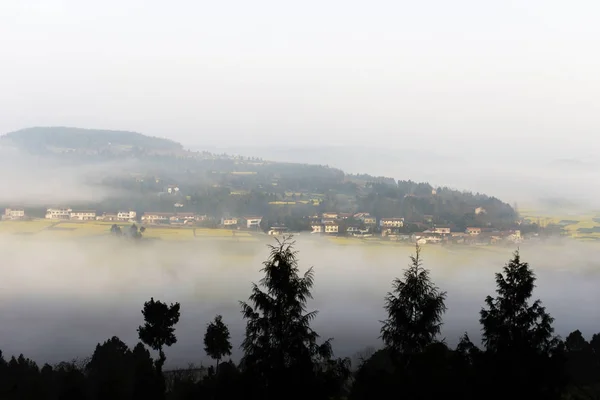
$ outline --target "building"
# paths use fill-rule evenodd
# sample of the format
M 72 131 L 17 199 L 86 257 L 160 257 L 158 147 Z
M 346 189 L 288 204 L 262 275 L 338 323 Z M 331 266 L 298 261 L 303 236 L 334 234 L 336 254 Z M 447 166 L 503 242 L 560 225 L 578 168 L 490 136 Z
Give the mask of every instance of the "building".
M 177 185 L 168 185 L 165 191 L 169 194 L 174 194 L 178 193 L 180 189 L 179 188 Z
M 404 226 L 404 218 L 381 218 L 380 221 L 380 227 L 383 228 L 400 228 Z
M 284 226 L 273 226 L 275 227 L 270 227 L 270 230 L 268 231 L 268 235 L 281 235 L 285 234 L 288 230 L 288 228 Z
M 243 218 L 246 222 L 246 228 L 251 229 L 258 229 L 260 228 L 260 224 L 262 220 L 262 217 L 256 216 L 248 216 Z
M 169 217 L 169 222 L 173 224 L 188 224 L 192 223 L 196 221 L 196 215 L 193 213 L 177 213 Z
M 377 222 L 376 218 L 371 216 L 370 216 L 362 218 L 362 222 L 366 225 L 371 226 L 375 226 Z
M 330 223 L 323 224 L 324 226 L 324 232 L 328 234 L 337 234 L 339 231 L 339 226 L 338 224 L 334 222 L 330 222 Z
M 488 212 L 482 207 L 477 207 L 474 212 L 475 212 L 476 215 L 482 214 L 486 214 Z
M 370 226 L 375 226 L 377 222 L 375 217 L 372 216 L 368 213 L 358 213 L 354 215 L 355 219 L 359 220 L 364 224 Z
M 96 218 L 96 211 L 94 210 L 79 210 L 75 211 L 71 211 L 70 214 L 70 219 L 73 220 L 86 221 L 95 220 Z
M 313 229 L 311 233 L 323 233 L 324 231 L 324 225 L 320 224 L 312 224 L 311 227 Z
M 120 221 L 134 222 L 136 217 L 136 212 L 134 211 L 119 211 L 117 214 L 117 219 Z
M 230 217 L 226 218 L 222 218 L 221 221 L 221 225 L 225 226 L 226 227 L 233 227 L 238 225 L 238 218 L 233 218 Z
M 111 222 L 118 221 L 118 214 L 110 213 L 103 213 L 103 215 L 102 216 L 98 216 L 97 215 L 96 220 Z
M 173 213 L 153 212 L 148 212 L 143 214 L 141 219 L 143 223 L 147 223 L 151 224 L 162 223 L 168 222 L 170 218 L 174 215 Z
M 441 234 L 443 235 L 452 233 L 450 227 L 442 226 L 441 226 L 434 227 L 433 232 L 433 233 L 437 234 Z
M 477 235 L 481 234 L 482 230 L 481 228 L 477 227 L 467 227 L 466 229 L 466 233 L 470 235 Z
M 72 209 L 68 208 L 48 208 L 45 217 L 47 219 L 70 219 L 70 215 L 72 211 Z
M 4 213 L 3 218 L 4 219 L 16 220 L 25 218 L 25 212 L 23 208 L 6 208 Z

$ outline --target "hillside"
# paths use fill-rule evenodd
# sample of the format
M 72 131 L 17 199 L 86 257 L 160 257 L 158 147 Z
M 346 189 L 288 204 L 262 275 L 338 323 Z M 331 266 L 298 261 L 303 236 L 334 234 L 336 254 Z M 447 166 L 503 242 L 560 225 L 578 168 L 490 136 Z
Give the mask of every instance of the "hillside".
M 497 198 L 477 193 L 464 192 L 427 183 L 363 174 L 349 174 L 340 169 L 316 164 L 265 161 L 254 153 L 251 157 L 188 151 L 180 144 L 169 140 L 145 136 L 139 133 L 68 128 L 29 128 L 7 134 L 0 139 L 21 149 L 40 154 L 45 158 L 60 161 L 61 170 L 54 171 L 48 166 L 42 167 L 44 174 L 32 172 L 31 177 L 54 175 L 61 177 L 61 182 L 67 182 L 70 175 L 78 175 L 69 182 L 82 182 L 79 186 L 70 184 L 61 199 L 63 203 L 73 205 L 75 200 L 69 193 L 76 193 L 80 199 L 84 193 L 92 193 L 89 186 L 94 184 L 94 192 L 103 191 L 111 194 L 103 197 L 94 196 L 76 205 L 80 208 L 110 212 L 116 209 L 132 209 L 140 211 L 172 212 L 176 203 L 179 210 L 207 215 L 217 219 L 227 215 L 260 215 L 273 224 L 283 223 L 290 227 L 307 228 L 309 216 L 325 212 L 355 213 L 366 212 L 378 218 L 404 217 L 408 223 L 450 225 L 462 229 L 467 226 L 494 227 L 510 227 L 518 217 L 511 207 Z M 42 187 L 46 182 L 31 180 L 25 183 L 20 179 L 19 187 Z M 53 197 L 54 192 L 44 196 L 40 194 L 35 200 L 42 203 Z M 28 200 L 25 195 L 16 198 L 17 191 L 13 191 L 16 203 Z M 485 209 L 485 213 L 475 214 L 477 208 Z M 273 158 L 280 158 L 281 154 L 274 151 Z M 35 162 L 36 167 L 41 165 L 39 157 Z M 89 169 L 95 163 L 100 167 Z M 32 159 L 26 166 L 34 164 Z
M 183 148 L 181 144 L 167 139 L 147 136 L 139 133 L 124 131 L 105 130 L 64 127 L 32 127 L 9 133 L 1 137 L 2 143 L 10 144 L 28 152 L 39 153 L 89 152 L 96 153 L 104 151 L 122 152 L 135 151 L 179 151 Z

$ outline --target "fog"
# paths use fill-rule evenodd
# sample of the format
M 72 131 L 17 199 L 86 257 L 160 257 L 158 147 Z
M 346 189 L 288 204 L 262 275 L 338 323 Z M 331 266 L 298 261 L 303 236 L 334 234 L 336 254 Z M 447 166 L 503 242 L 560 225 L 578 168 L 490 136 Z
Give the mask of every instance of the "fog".
M 448 145 L 444 150 L 432 149 L 427 146 L 417 147 L 408 137 L 403 146 L 393 146 L 378 142 L 368 142 L 361 146 L 308 146 L 300 147 L 279 145 L 267 147 L 253 146 L 235 146 L 209 147 L 211 151 L 262 157 L 267 160 L 328 165 L 350 173 L 365 173 L 377 176 L 391 177 L 400 180 L 426 181 L 435 186 L 447 186 L 455 189 L 478 192 L 497 197 L 504 201 L 537 208 L 544 207 L 548 199 L 561 200 L 561 213 L 587 211 L 600 208 L 600 190 L 591 183 L 600 180 L 600 170 L 597 158 L 584 151 L 575 151 L 567 144 L 562 148 L 554 146 L 553 151 L 532 152 L 530 147 L 524 148 L 517 143 L 508 151 L 490 152 L 489 148 L 477 143 Z M 563 208 L 568 204 L 569 210 Z
M 136 328 L 142 323 L 141 307 L 151 297 L 164 301 L 181 303 L 181 319 L 176 328 L 178 343 L 167 350 L 168 367 L 207 363 L 202 342 L 206 324 L 219 312 L 231 329 L 235 360 L 239 359 L 244 326 L 238 302 L 249 297 L 252 282 L 258 282 L 262 275 L 259 271 L 268 254 L 266 242 L 243 242 L 206 240 L 172 243 L 160 241 L 135 245 L 105 238 L 72 241 L 0 236 L 0 264 L 2 271 L 0 298 L 0 348 L 5 355 L 23 353 L 39 362 L 55 362 L 91 355 L 96 344 L 116 335 L 132 346 L 137 342 Z M 393 280 L 409 263 L 410 246 L 340 246 L 305 235 L 296 236 L 301 272 L 314 265 L 316 277 L 310 309 L 320 310 L 313 327 L 325 338 L 333 337 L 336 356 L 350 356 L 368 346 L 379 346 L 380 320 L 384 318 L 383 299 Z M 578 328 L 587 336 L 599 331 L 600 311 L 596 306 L 600 298 L 597 288 L 600 282 L 596 259 L 597 245 L 566 241 L 549 244 L 524 245 L 521 249 L 522 258 L 531 264 L 539 278 L 534 297 L 541 298 L 556 321 L 557 333 L 564 335 Z M 443 335 L 452 346 L 465 330 L 474 340 L 479 341 L 478 313 L 486 295 L 495 293 L 494 275 L 510 257 L 512 249 L 461 248 L 447 249 L 425 245 L 423 252 L 424 265 L 429 268 L 436 284 L 448 294 Z
M 59 206 L 90 202 L 94 203 L 112 196 L 118 196 L 121 191 L 97 184 L 102 177 L 120 175 L 125 171 L 134 169 L 138 162 L 132 159 L 126 159 L 89 164 L 80 162 L 75 165 L 66 163 L 57 158 L 41 157 L 26 153 L 12 147 L 0 146 L 0 181 L 2 185 L 0 192 L 0 203 L 18 206 Z

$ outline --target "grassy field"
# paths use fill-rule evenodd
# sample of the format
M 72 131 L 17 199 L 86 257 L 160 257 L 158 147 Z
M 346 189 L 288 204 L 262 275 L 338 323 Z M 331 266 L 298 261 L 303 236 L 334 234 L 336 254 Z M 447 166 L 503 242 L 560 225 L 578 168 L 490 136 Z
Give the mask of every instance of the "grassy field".
M 546 226 L 552 224 L 557 224 L 562 226 L 563 228 L 571 237 L 582 240 L 600 240 L 600 212 L 588 211 L 583 211 L 576 213 L 563 213 L 559 210 L 553 210 L 539 211 L 532 209 L 520 209 L 519 211 L 522 217 L 536 223 L 538 223 L 542 226 Z
M 68 221 L 35 220 L 31 221 L 0 221 L 0 234 L 33 236 L 43 238 L 73 238 L 107 236 L 110 234 L 110 227 L 115 223 L 98 221 L 78 222 Z M 223 229 L 194 228 L 188 227 L 169 227 L 147 226 L 144 234 L 145 238 L 172 241 L 192 241 L 201 238 L 227 239 L 239 241 L 250 241 L 257 240 L 254 234 L 247 232 L 242 232 Z M 117 223 L 124 231 L 132 224 L 128 223 Z
M 47 238 L 64 238 L 95 237 L 109 235 L 110 228 L 113 222 L 91 221 L 87 222 L 59 221 L 41 219 L 30 221 L 0 221 L 0 234 L 23 235 Z M 568 213 L 557 210 L 545 210 L 520 208 L 521 217 L 544 226 L 551 224 L 559 224 L 573 238 L 584 241 L 600 241 L 600 212 L 588 211 L 576 213 Z M 193 241 L 202 238 L 210 238 L 224 240 L 231 240 L 253 242 L 264 236 L 248 232 L 219 229 L 159 226 L 147 226 L 144 236 L 150 239 L 173 241 Z M 387 247 L 407 246 L 409 244 L 384 241 L 374 238 L 359 239 L 348 237 L 327 237 L 327 241 L 333 244 L 344 246 L 367 246 L 376 248 Z M 128 223 L 116 223 L 123 229 L 127 229 L 131 225 Z M 278 204 L 283 204 L 288 202 L 274 202 Z

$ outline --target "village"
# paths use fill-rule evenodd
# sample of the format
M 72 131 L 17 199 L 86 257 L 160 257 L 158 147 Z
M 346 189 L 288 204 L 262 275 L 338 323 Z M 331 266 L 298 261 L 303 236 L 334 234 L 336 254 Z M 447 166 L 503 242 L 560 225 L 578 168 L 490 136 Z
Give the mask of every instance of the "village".
M 422 228 L 415 232 L 407 230 L 404 217 L 378 218 L 364 212 L 362 213 L 325 213 L 308 217 L 310 229 L 308 233 L 315 236 L 343 236 L 360 239 L 395 241 L 423 244 L 489 245 L 496 244 L 517 244 L 529 238 L 535 238 L 536 234 L 522 235 L 519 229 L 500 230 L 489 227 L 468 227 L 463 231 L 457 231 L 448 226 L 433 225 L 431 216 L 427 216 L 423 222 L 410 225 Z M 144 226 L 176 227 L 198 227 L 252 232 L 270 235 L 281 235 L 289 233 L 299 234 L 305 232 L 293 232 L 283 225 L 264 226 L 262 216 L 224 217 L 217 220 L 208 216 L 187 212 L 145 212 L 140 215 L 135 211 L 131 210 L 97 214 L 96 210 L 76 210 L 66 207 L 64 208 L 47 208 L 44 219 L 48 220 L 81 222 L 94 221 L 125 223 L 140 223 Z M 25 221 L 35 219 L 27 215 L 24 208 L 6 208 L 1 220 L 21 220 Z

